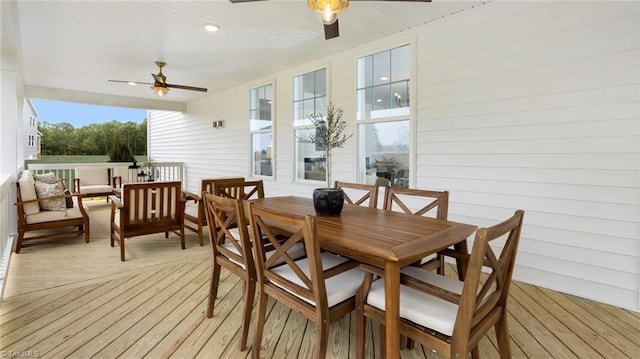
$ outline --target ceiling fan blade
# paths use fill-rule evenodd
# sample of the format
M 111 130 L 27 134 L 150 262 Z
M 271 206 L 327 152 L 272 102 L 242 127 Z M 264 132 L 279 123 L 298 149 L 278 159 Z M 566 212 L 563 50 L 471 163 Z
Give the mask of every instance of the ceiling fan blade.
M 141 82 L 135 81 L 117 80 L 107 80 L 108 82 L 125 83 L 132 85 L 153 85 L 153 83 Z
M 329 25 L 324 25 L 325 40 L 327 40 L 338 37 L 339 36 L 339 32 L 338 19 L 335 19 L 337 20 L 333 23 Z
M 173 84 L 164 83 L 167 88 L 173 88 L 187 90 L 203 92 L 207 92 L 208 90 L 209 89 L 205 88 L 189 86 Z
M 262 1 L 264 0 L 228 0 L 232 3 L 244 3 L 249 2 Z

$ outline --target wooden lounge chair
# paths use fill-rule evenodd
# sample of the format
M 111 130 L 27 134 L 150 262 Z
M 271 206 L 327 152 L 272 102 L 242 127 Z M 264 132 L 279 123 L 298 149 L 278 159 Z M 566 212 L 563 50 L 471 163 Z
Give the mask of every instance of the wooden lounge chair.
M 24 170 L 17 182 L 17 203 L 18 237 L 15 253 L 20 253 L 23 242 L 27 240 L 32 240 L 63 237 L 73 235 L 80 235 L 84 234 L 85 242 L 89 244 L 90 238 L 89 233 L 89 218 L 86 207 L 82 203 L 82 196 L 76 194 L 70 195 L 61 194 L 45 197 L 38 197 L 35 188 L 35 181 L 30 171 Z M 46 201 L 56 201 L 61 200 L 65 207 L 54 210 L 41 210 L 40 205 Z M 76 200 L 72 208 L 67 208 L 65 199 L 72 198 Z M 26 237 L 26 232 L 36 231 L 40 234 Z M 71 227 L 66 232 L 58 229 Z
M 107 168 L 99 167 L 77 167 L 75 170 L 75 177 L 73 180 L 73 192 L 80 194 L 84 197 L 107 197 L 114 194 L 115 180 L 109 181 L 108 170 Z
M 125 239 L 148 234 L 164 232 L 167 239 L 170 231 L 176 231 L 180 238 L 181 248 L 185 250 L 184 219 L 184 199 L 182 195 L 181 182 L 152 182 L 123 184 L 119 198 L 114 195 L 110 196 L 111 202 L 111 216 L 110 235 L 112 248 L 117 243 L 120 247 L 120 255 L 121 261 L 125 261 Z

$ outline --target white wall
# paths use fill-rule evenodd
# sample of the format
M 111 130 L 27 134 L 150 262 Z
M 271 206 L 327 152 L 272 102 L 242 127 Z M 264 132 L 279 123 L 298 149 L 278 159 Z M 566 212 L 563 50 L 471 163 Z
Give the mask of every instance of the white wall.
M 356 58 L 407 43 L 413 46 L 415 57 L 412 98 L 415 165 L 412 187 L 450 190 L 450 219 L 484 226 L 494 224 L 521 207 L 526 213 L 515 277 L 519 280 L 639 311 L 640 261 L 640 98 L 639 2 L 492 2 L 372 43 L 211 95 L 188 104 L 186 113 L 149 112 L 149 155 L 158 160 L 187 162 L 187 188 L 198 191 L 200 178 L 249 174 L 248 89 L 274 82 L 276 114 L 276 178 L 265 182 L 267 195 L 294 194 L 309 196 L 316 185 L 292 183 L 292 76 L 327 66 L 331 74 L 331 100 L 343 108 L 355 134 L 355 74 Z M 334 179 L 355 180 L 357 138 L 334 155 Z M 225 129 L 212 129 L 211 121 L 224 119 Z

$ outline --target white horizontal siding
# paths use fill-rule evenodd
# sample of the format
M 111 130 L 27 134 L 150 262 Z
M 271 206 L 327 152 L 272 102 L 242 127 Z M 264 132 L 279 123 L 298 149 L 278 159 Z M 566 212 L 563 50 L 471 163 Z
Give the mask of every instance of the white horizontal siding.
M 456 13 L 405 32 L 337 54 L 333 54 L 230 89 L 225 89 L 188 104 L 187 113 L 151 112 L 149 116 L 149 153 L 154 160 L 186 162 L 187 189 L 199 190 L 200 179 L 219 176 L 248 176 L 250 159 L 248 97 L 249 89 L 273 82 L 275 98 L 275 177 L 265 179 L 266 194 L 311 196 L 312 189 L 323 184 L 319 182 L 296 183 L 293 179 L 292 77 L 326 67 L 330 75 L 329 94 L 332 101 L 343 108 L 350 129 L 356 136 L 334 154 L 333 179 L 355 181 L 357 164 L 356 79 L 356 58 L 409 43 L 415 53 L 415 69 L 412 84 L 412 127 L 414 134 L 412 187 L 450 190 L 449 219 L 485 226 L 493 225 L 522 207 L 526 212 L 515 275 L 518 280 L 640 311 L 640 99 L 640 70 L 639 3 L 630 2 L 494 2 Z M 224 129 L 212 129 L 213 120 L 225 120 Z
M 640 252 L 638 221 L 639 115 L 638 107 L 639 79 L 638 4 L 602 2 L 578 3 L 557 2 L 544 4 L 527 12 L 504 12 L 509 16 L 491 17 L 489 12 L 503 5 L 494 3 L 458 16 L 484 16 L 485 23 L 478 21 L 471 27 L 462 27 L 443 36 L 420 37 L 418 47 L 431 49 L 418 59 L 417 186 L 443 188 L 451 190 L 450 218 L 488 226 L 514 207 L 527 211 L 516 271 L 517 278 L 539 285 L 638 310 L 638 272 Z

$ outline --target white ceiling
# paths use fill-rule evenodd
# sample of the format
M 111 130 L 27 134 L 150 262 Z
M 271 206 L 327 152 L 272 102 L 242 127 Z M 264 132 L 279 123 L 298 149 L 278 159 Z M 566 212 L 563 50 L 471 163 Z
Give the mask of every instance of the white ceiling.
M 117 95 L 129 98 L 158 99 L 146 85 L 131 86 L 121 83 L 110 83 L 108 79 L 153 82 L 150 73 L 158 73 L 154 60 L 162 60 L 168 63 L 164 70 L 168 83 L 205 87 L 212 93 L 310 61 L 315 58 L 346 49 L 471 8 L 480 2 L 454 1 L 436 1 L 431 3 L 388 1 L 352 1 L 346 11 L 339 16 L 340 37 L 324 41 L 323 28 L 317 15 L 307 8 L 306 0 L 282 1 L 277 0 L 235 4 L 225 0 L 203 1 L 45 1 L 20 0 L 12 10 L 17 18 L 15 22 L 15 40 L 27 87 L 33 89 L 60 89 L 107 95 Z M 205 95 L 197 92 L 172 89 L 163 101 L 186 102 Z M 218 33 L 207 33 L 203 28 L 204 23 L 216 23 L 222 28 Z

